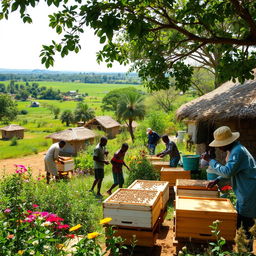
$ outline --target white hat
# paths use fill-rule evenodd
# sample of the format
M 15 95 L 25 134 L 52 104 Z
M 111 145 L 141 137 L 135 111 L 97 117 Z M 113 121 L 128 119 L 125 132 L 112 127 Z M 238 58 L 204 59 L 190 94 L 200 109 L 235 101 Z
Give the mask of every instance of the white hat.
M 213 136 L 214 134 L 214 139 L 209 145 L 209 146 L 214 147 L 220 147 L 225 146 L 230 144 L 240 137 L 240 133 L 238 132 L 232 132 L 230 128 L 227 126 L 222 126 L 215 130 Z
M 147 134 L 151 131 L 153 130 L 151 128 L 147 128 Z

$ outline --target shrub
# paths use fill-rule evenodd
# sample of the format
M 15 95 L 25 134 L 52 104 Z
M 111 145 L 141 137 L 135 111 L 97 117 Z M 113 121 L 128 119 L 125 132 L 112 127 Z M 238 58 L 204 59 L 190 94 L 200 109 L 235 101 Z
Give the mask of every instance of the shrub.
M 28 111 L 26 110 L 21 110 L 19 113 L 19 114 L 24 115 L 28 114 Z
M 129 185 L 138 179 L 147 180 L 159 180 L 160 175 L 159 172 L 155 171 L 155 170 L 152 165 L 143 155 L 138 155 L 140 156 L 133 156 L 129 159 L 131 160 L 126 163 L 128 163 L 130 167 L 130 171 L 128 175 L 127 181 L 127 185 Z M 144 152 L 140 153 L 143 154 L 144 154 Z
M 18 145 L 18 138 L 15 136 L 11 139 L 10 146 L 14 146 Z

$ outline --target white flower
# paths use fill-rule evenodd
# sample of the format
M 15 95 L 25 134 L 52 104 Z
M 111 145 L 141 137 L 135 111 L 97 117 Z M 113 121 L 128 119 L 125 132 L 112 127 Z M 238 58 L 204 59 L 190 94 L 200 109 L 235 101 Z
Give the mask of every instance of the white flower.
M 36 240 L 31 243 L 34 245 L 38 245 L 40 243 L 38 242 L 40 241 Z
M 42 247 L 46 250 L 49 250 L 50 248 L 50 246 L 46 245 L 45 245 Z
M 35 253 L 34 249 L 33 251 L 32 249 L 29 254 L 32 255 L 36 254 Z
M 49 221 L 47 221 L 43 223 L 40 225 L 46 227 L 48 226 L 51 226 L 53 224 Z

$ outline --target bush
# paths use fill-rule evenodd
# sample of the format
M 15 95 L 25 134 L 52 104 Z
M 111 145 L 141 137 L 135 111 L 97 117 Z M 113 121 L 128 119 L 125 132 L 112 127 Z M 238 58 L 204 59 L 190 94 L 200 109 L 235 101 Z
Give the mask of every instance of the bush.
M 92 171 L 94 166 L 93 156 L 93 152 L 94 146 L 89 146 L 86 150 L 79 152 L 78 156 L 75 159 L 75 169 L 77 169 L 78 173 L 83 174 L 88 173 L 89 175 Z
M 127 184 L 128 186 L 138 179 L 145 180 L 159 180 L 160 176 L 159 172 L 155 171 L 155 170 L 152 165 L 143 155 L 138 155 L 140 156 L 133 156 L 131 157 L 129 162 L 126 162 L 129 164 L 130 170 L 129 175 L 128 173 Z M 141 152 L 141 154 L 145 154 L 145 152 Z
M 28 111 L 26 110 L 21 110 L 19 113 L 19 114 L 24 115 L 28 114 Z
M 14 146 L 18 145 L 18 138 L 15 136 L 11 139 L 10 146 Z

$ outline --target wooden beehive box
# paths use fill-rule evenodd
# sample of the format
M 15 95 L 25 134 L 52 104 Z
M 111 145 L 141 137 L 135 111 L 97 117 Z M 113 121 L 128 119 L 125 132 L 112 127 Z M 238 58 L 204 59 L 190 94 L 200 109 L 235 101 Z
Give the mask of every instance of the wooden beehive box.
M 155 155 L 146 155 L 146 158 L 150 161 L 163 161 L 163 158 L 159 157 L 158 157 Z
M 176 196 L 192 196 L 199 197 L 218 198 L 219 196 L 218 188 L 216 185 L 212 188 L 207 188 L 207 184 L 210 182 L 206 180 L 202 180 L 182 179 L 177 179 L 176 182 Z
M 166 168 L 170 167 L 170 162 L 168 161 L 152 161 L 151 163 L 155 170 L 159 171 L 160 172 L 163 167 Z
M 146 228 L 151 229 L 154 225 L 158 219 L 162 208 L 161 201 L 160 192 L 156 191 L 142 190 L 129 189 L 125 189 L 121 188 L 116 191 L 103 202 L 103 213 L 104 217 L 112 217 L 110 224 L 122 227 Z
M 168 181 L 170 187 L 174 187 L 176 184 L 176 180 L 179 179 L 191 179 L 191 173 L 190 171 L 186 171 L 181 167 L 170 167 L 166 168 L 162 168 L 160 172 L 160 180 L 163 181 Z
M 73 171 L 74 169 L 74 160 L 71 158 L 62 158 L 65 160 L 61 161 L 64 163 L 58 162 L 56 162 L 57 170 L 63 172 Z
M 213 198 L 191 197 L 187 197 L 179 196 L 181 197 L 176 197 L 175 224 L 176 239 L 181 238 L 190 238 L 206 240 L 213 240 L 217 238 L 212 234 L 210 226 L 214 221 L 219 220 L 220 222 L 219 228 L 221 236 L 225 238 L 226 240 L 231 241 L 235 238 L 236 232 L 236 225 L 237 213 L 229 199 L 223 198 Z
M 167 204 L 169 200 L 169 183 L 165 181 L 146 180 L 136 180 L 127 188 L 130 189 L 138 189 L 154 191 L 159 191 L 162 203 L 162 209 L 165 209 Z

